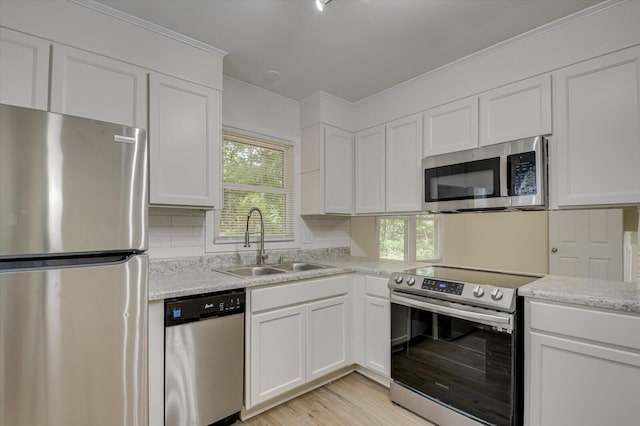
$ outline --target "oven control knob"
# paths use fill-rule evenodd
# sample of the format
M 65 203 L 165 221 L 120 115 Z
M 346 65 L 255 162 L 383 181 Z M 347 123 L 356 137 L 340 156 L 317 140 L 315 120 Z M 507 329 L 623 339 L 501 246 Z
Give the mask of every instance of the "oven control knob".
M 402 275 L 398 275 L 395 277 L 395 281 L 397 284 L 401 284 L 403 282 L 403 278 Z
M 412 276 L 410 276 L 407 281 L 407 285 L 412 286 L 415 284 L 415 278 Z
M 502 299 L 503 295 L 502 291 L 499 289 L 495 289 L 491 291 L 491 298 L 494 300 L 498 300 Z
M 483 288 L 479 286 L 476 286 L 473 291 L 473 295 L 476 297 L 482 297 L 484 294 L 485 293 Z

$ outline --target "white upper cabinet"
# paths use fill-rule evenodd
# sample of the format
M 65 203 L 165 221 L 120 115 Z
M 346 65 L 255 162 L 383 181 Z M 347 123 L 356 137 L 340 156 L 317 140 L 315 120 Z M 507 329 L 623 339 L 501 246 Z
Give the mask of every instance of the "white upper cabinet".
M 386 125 L 386 212 L 402 212 L 421 211 L 421 187 L 422 137 L 422 117 L 420 113 L 411 116 L 396 120 Z
M 337 214 L 352 214 L 354 202 L 354 147 L 352 134 L 343 130 L 323 124 L 316 124 L 302 130 L 301 149 L 301 196 L 302 200 L 301 215 L 314 215 L 330 213 Z
M 354 162 L 353 137 L 351 133 L 329 126 L 324 126 L 325 150 L 325 168 L 324 172 L 325 184 L 325 213 L 352 214 L 354 210 L 353 207 L 354 200 L 353 193 L 353 166 Z
M 552 179 L 556 178 L 558 206 L 640 204 L 640 46 L 628 49 L 576 64 L 553 73 L 554 95 L 554 135 L 550 150 Z
M 54 45 L 52 58 L 50 111 L 147 129 L 147 70 L 129 64 L 81 50 L 59 45 Z
M 480 95 L 480 134 L 479 138 L 480 146 L 483 146 L 516 140 L 539 135 L 545 135 L 551 133 L 551 75 L 544 75 L 515 83 L 486 92 Z
M 464 150 L 478 147 L 478 97 L 474 96 L 427 110 L 424 114 L 424 141 L 423 156 L 428 156 Z
M 149 94 L 150 200 L 151 204 L 214 208 L 221 208 L 221 190 L 220 173 L 221 159 L 220 124 L 221 104 L 220 93 L 216 90 L 164 75 L 152 73 L 150 77 Z
M 48 105 L 49 59 L 50 45 L 48 41 L 6 29 L 0 27 L 0 103 L 43 110 L 48 110 Z
M 355 213 L 377 213 L 385 211 L 386 173 L 386 143 L 385 126 L 383 125 L 357 133 L 355 137 Z

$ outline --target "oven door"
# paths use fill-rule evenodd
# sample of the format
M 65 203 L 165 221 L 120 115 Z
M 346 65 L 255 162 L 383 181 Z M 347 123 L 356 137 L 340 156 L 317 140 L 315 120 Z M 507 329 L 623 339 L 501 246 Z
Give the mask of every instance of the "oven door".
M 520 369 L 518 365 L 521 356 L 516 355 L 522 346 L 517 342 L 514 330 L 515 314 L 506 313 L 393 292 L 391 300 L 391 376 L 394 382 L 416 391 L 434 401 L 485 424 L 508 425 L 519 424 L 521 413 L 521 394 L 516 385 L 519 381 Z

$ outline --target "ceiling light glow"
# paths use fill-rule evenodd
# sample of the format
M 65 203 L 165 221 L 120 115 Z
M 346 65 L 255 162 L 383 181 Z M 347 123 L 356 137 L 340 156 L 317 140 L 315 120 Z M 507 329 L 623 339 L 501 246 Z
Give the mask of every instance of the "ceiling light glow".
M 321 12 L 324 10 L 324 6 L 331 2 L 333 0 L 315 0 L 315 4 L 318 10 Z

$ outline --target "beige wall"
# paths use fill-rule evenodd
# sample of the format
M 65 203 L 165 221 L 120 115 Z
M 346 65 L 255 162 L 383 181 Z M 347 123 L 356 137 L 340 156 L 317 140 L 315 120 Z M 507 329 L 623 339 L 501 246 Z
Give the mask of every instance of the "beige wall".
M 534 212 L 470 213 L 447 215 L 440 215 L 442 258 L 443 263 L 453 265 L 537 273 L 548 273 L 548 211 Z M 377 257 L 377 237 L 374 217 L 353 217 L 351 221 L 351 255 L 356 256 Z
M 534 212 L 467 213 L 441 216 L 441 233 L 444 264 L 535 273 L 548 273 L 548 211 Z
M 376 222 L 375 217 L 353 217 L 351 220 L 351 256 L 368 257 L 376 258 L 378 256 Z

